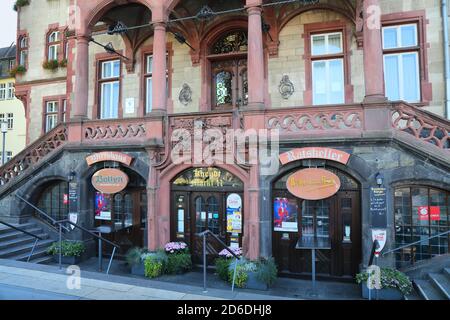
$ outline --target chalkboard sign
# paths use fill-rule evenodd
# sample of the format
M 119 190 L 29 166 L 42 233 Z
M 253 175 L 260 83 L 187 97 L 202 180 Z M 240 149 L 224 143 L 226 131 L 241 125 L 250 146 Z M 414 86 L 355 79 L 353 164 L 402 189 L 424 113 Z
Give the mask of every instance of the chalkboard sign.
M 77 213 L 78 211 L 78 184 L 75 182 L 70 182 L 69 185 L 68 199 L 69 201 L 69 213 Z
M 387 228 L 387 189 L 382 187 L 371 187 L 370 190 L 370 204 L 371 224 L 372 228 Z

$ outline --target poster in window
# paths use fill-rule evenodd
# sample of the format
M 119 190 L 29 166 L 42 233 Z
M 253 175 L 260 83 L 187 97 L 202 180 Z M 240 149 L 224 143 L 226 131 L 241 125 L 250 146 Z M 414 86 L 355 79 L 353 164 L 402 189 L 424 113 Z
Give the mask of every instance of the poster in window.
M 227 198 L 227 233 L 242 233 L 242 199 L 240 195 L 236 194 L 230 194 Z
M 419 206 L 418 209 L 419 221 L 428 221 L 429 219 L 432 221 L 440 221 L 440 207 L 438 206 L 429 206 L 431 207 L 425 206 Z
M 95 199 L 95 219 L 98 220 L 105 220 L 110 221 L 111 219 L 111 195 L 98 192 L 96 192 Z
M 274 198 L 274 231 L 289 232 L 298 232 L 298 207 L 296 199 L 280 198 Z

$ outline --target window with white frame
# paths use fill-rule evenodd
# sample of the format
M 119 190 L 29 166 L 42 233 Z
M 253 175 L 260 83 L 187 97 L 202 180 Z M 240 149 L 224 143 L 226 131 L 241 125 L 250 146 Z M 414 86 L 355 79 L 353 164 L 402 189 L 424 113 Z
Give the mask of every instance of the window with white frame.
M 9 59 L 9 71 L 12 71 L 10 70 L 14 69 L 16 61 L 15 59 L 11 59 L 10 61 Z
M 344 65 L 344 58 L 343 39 L 342 32 L 333 32 L 335 33 L 317 34 L 311 35 L 311 51 L 312 73 L 313 105 L 336 104 L 341 104 L 345 102 Z
M 63 107 L 62 112 L 62 122 L 66 122 L 67 112 L 67 101 L 65 98 L 62 102 Z
M 19 41 L 19 65 L 24 66 L 26 66 L 27 59 L 28 53 L 28 40 L 26 36 L 22 36 Z
M 387 98 L 392 101 L 403 100 L 411 103 L 420 102 L 421 98 L 420 81 L 419 54 L 420 47 L 419 46 L 417 24 L 406 24 L 393 26 L 383 27 L 384 74 L 385 78 L 385 89 Z
M 13 156 L 13 153 L 10 151 L 5 151 L 6 156 L 5 158 L 5 162 L 7 162 L 11 160 Z M 2 162 L 2 152 L 0 152 L 0 166 Z
M 100 80 L 99 84 L 100 88 L 100 119 L 109 119 L 118 118 L 119 101 L 120 91 L 120 71 L 121 65 L 120 60 L 114 60 L 110 61 L 101 62 Z
M 48 60 L 58 60 L 58 56 L 60 44 L 59 36 L 59 31 L 52 31 L 48 37 Z
M 5 100 L 6 98 L 7 90 L 6 83 L 1 83 L 0 86 L 0 100 Z
M 59 119 L 59 102 L 57 101 L 48 101 L 46 102 L 45 111 L 45 131 L 46 133 L 50 131 L 58 125 Z
M 145 76 L 144 74 L 146 90 L 145 101 L 145 106 L 146 113 L 150 113 L 151 112 L 153 108 L 152 101 L 152 83 L 153 61 L 153 57 L 152 55 L 148 55 L 147 57 L 146 55 L 145 70 Z M 166 70 L 166 90 L 168 96 L 169 81 L 168 70 Z M 166 58 L 166 64 L 168 67 L 169 63 L 169 56 L 167 53 Z
M 7 84 L 7 99 L 14 99 L 14 84 L 15 83 L 11 82 Z
M 14 126 L 14 114 L 12 113 L 7 113 L 6 122 L 7 120 L 7 126 L 8 130 L 13 130 Z

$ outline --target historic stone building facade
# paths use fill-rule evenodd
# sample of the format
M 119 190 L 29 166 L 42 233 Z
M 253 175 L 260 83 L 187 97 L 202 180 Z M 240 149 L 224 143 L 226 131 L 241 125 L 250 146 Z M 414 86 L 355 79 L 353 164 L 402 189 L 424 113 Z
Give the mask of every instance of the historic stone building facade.
M 172 240 L 185 240 L 196 254 L 199 249 L 196 233 L 209 229 L 232 246 L 243 246 L 246 257 L 274 256 L 282 273 L 301 274 L 310 272 L 310 255 L 307 246 L 295 249 L 307 235 L 325 239 L 330 243 L 319 250 L 319 272 L 334 277 L 352 276 L 369 259 L 373 230 L 386 230 L 386 249 L 449 229 L 450 202 L 449 122 L 445 118 L 444 50 L 440 1 L 332 0 L 283 2 L 256 0 L 209 1 L 205 0 L 53 1 L 31 0 L 29 5 L 19 8 L 17 62 L 27 69 L 17 74 L 16 95 L 25 103 L 28 148 L 0 171 L 0 218 L 14 221 L 43 220 L 41 216 L 28 202 L 57 219 L 65 219 L 71 212 L 76 221 L 89 228 L 107 225 L 111 227 L 111 239 L 119 243 L 124 251 L 131 246 L 145 246 L 155 249 Z M 277 171 L 266 175 L 260 163 L 176 163 L 171 155 L 175 144 L 174 135 L 181 129 L 193 136 L 198 129 L 243 129 L 278 129 L 280 153 L 291 152 L 289 161 L 282 163 Z M 289 176 L 303 169 L 325 169 L 339 179 L 339 191 L 325 198 L 306 199 L 287 190 Z M 383 257 L 381 264 L 400 264 L 448 252 L 448 235 L 410 251 Z M 125 189 L 109 194 L 93 186 L 93 180 L 104 168 L 123 171 L 129 179 Z M 74 231 L 69 237 L 89 240 L 85 235 Z M 347 157 L 347 161 L 337 161 L 334 153 Z M 424 219 L 417 213 L 425 208 L 427 212 Z M 235 157 L 233 148 L 224 153 Z M 93 154 L 96 161 L 86 162 Z

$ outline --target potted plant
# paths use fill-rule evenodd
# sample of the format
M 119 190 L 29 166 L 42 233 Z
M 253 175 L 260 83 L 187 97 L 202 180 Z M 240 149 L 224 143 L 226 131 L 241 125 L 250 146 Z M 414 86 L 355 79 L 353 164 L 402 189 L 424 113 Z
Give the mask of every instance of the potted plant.
M 71 241 L 65 240 L 61 242 L 61 249 L 62 255 L 61 260 L 63 264 L 75 265 L 82 261 L 82 255 L 86 249 L 84 243 L 81 241 Z M 54 242 L 47 251 L 48 254 L 53 255 L 54 260 L 59 263 L 59 252 L 60 247 L 59 242 Z
M 159 251 L 149 253 L 147 254 L 144 262 L 145 272 L 145 276 L 149 278 L 155 278 L 163 274 L 166 268 L 168 261 L 168 257 L 164 250 L 157 250 Z
M 407 275 L 395 269 L 389 268 L 380 268 L 380 289 L 375 289 L 376 284 L 377 282 L 375 269 L 371 271 L 371 281 L 374 288 L 372 291 L 371 296 L 380 300 L 402 300 L 404 296 L 410 294 L 413 288 L 412 283 Z M 365 271 L 356 275 L 356 282 L 362 285 L 362 294 L 363 298 L 368 299 L 369 297 L 369 290 L 368 286 L 369 272 Z
M 239 260 L 236 268 L 235 283 L 236 287 L 260 290 L 266 290 L 273 285 L 277 278 L 278 271 L 275 262 L 273 258 L 266 259 L 262 259 L 257 261 L 249 261 L 245 259 Z M 234 264 L 230 262 L 228 273 L 228 281 L 232 284 L 234 272 Z
M 129 250 L 126 255 L 126 259 L 127 263 L 131 270 L 131 274 L 141 276 L 145 276 L 145 269 L 144 262 L 148 253 L 149 252 L 145 249 L 137 247 L 134 247 Z
M 219 253 L 219 259 L 218 257 L 215 261 L 216 273 L 218 274 L 219 278 L 223 280 L 224 281 L 228 281 L 229 265 L 234 261 L 233 259 L 234 257 L 228 250 L 224 249 Z M 242 255 L 242 250 L 239 248 L 229 248 L 233 253 L 239 257 Z
M 188 248 L 186 243 L 182 242 L 170 242 L 165 245 L 164 250 L 168 257 L 167 265 L 165 269 L 168 274 L 181 274 L 186 272 L 192 269 L 192 262 L 191 255 Z

